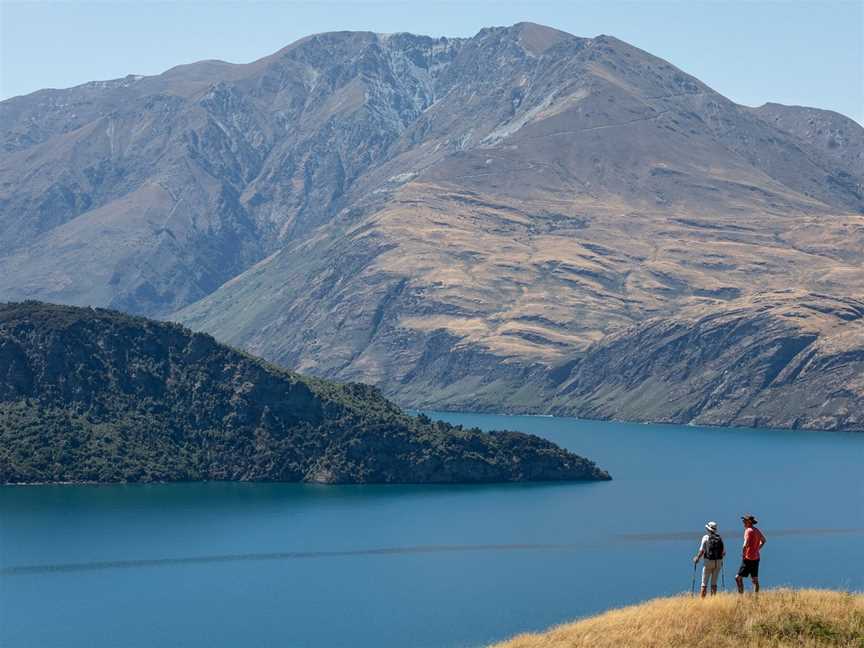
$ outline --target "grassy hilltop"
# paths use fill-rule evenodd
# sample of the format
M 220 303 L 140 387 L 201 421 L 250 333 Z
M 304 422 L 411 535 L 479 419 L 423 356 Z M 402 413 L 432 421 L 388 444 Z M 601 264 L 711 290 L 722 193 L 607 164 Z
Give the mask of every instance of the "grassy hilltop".
M 610 611 L 600 615 L 557 627 L 544 633 L 521 635 L 490 648 L 664 648 L 668 647 L 727 648 L 833 647 L 864 648 L 864 595 L 822 590 L 798 590 L 778 589 L 762 592 L 758 597 L 723 594 L 704 600 L 683 595 L 657 599 L 638 605 Z

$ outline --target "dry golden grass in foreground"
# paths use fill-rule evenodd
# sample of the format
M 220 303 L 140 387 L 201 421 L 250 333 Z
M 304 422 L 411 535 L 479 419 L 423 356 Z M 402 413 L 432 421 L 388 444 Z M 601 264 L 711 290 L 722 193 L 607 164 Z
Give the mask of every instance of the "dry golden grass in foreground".
M 763 592 L 757 597 L 751 595 L 723 594 L 703 600 L 686 596 L 657 599 L 638 605 L 610 611 L 600 615 L 557 627 L 545 633 L 521 635 L 491 648 L 620 648 L 624 647 L 655 648 L 677 647 L 738 648 L 818 647 L 827 646 L 864 648 L 864 595 L 822 590 L 798 590 L 778 589 Z

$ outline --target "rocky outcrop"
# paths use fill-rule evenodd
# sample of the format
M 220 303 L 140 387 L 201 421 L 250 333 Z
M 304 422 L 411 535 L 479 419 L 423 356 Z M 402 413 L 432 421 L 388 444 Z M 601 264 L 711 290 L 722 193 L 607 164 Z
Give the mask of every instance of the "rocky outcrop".
M 431 483 L 606 479 L 610 476 L 589 461 L 535 436 L 509 432 L 484 433 L 408 415 L 382 397 L 377 389 L 361 384 L 341 385 L 286 372 L 176 325 L 135 318 L 117 312 L 31 303 L 0 305 L 0 483 L 85 481 L 92 482 L 207 480 L 306 481 L 326 483 Z

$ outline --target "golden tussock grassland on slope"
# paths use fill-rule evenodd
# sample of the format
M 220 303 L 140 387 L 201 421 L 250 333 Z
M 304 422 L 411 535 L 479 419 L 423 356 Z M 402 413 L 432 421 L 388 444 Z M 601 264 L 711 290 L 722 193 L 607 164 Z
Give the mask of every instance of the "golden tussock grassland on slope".
M 524 634 L 490 648 L 636 648 L 686 647 L 703 648 L 738 648 L 823 647 L 864 648 L 864 595 L 824 590 L 802 590 L 778 589 L 755 595 L 720 594 L 704 600 L 684 595 L 657 599 L 638 605 L 614 610 L 537 634 Z

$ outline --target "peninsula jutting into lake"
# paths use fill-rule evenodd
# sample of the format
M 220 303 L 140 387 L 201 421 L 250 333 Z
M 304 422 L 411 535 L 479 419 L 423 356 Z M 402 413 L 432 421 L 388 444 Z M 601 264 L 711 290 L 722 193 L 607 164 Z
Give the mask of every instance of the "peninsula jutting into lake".
M 601 480 L 611 478 L 595 464 L 536 436 L 510 432 L 486 433 L 406 414 L 372 387 L 360 384 L 342 385 L 285 371 L 174 324 L 157 322 L 112 311 L 32 303 L 0 305 L 0 482 L 117 482 L 219 480 L 339 483 L 462 483 L 522 481 Z

